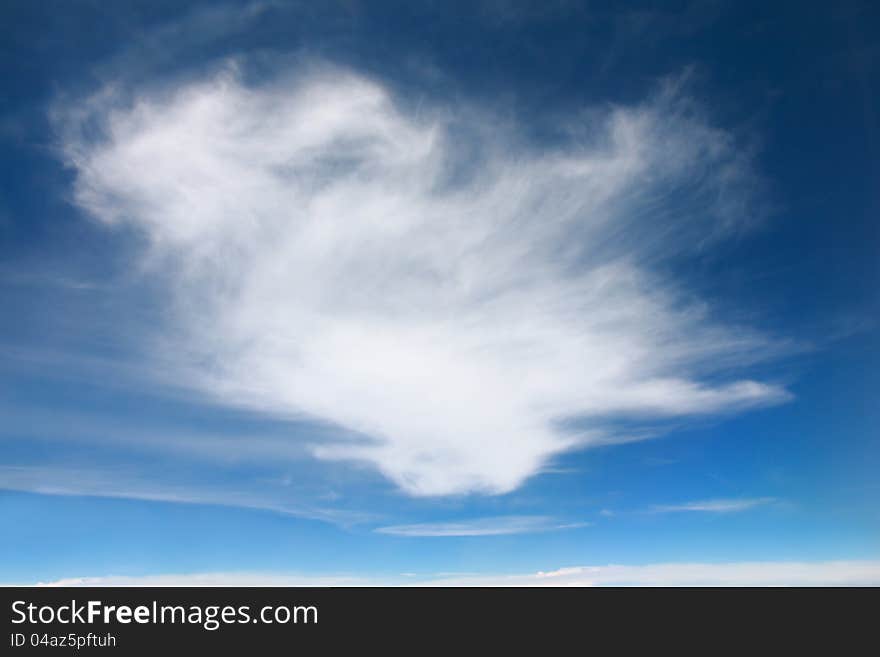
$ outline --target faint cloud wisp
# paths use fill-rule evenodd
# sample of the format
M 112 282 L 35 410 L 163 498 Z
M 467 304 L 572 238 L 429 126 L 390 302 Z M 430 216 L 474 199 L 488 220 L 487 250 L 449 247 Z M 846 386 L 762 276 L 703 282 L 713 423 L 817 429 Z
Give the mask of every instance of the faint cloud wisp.
M 768 497 L 755 498 L 719 499 L 690 502 L 676 505 L 657 505 L 652 508 L 652 512 L 659 513 L 692 512 L 723 513 L 739 512 L 776 502 L 776 498 Z
M 557 520 L 544 516 L 501 516 L 475 519 L 453 522 L 422 523 L 407 525 L 399 525 L 376 528 L 375 532 L 394 536 L 413 537 L 446 537 L 491 536 L 541 532 L 584 527 L 590 523 L 561 523 Z

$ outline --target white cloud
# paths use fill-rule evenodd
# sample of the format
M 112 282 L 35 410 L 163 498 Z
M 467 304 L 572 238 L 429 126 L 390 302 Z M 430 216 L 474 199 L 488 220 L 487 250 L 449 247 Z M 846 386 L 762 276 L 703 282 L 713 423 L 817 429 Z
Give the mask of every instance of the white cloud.
M 697 512 L 724 513 L 744 511 L 759 506 L 776 502 L 775 498 L 769 497 L 759 498 L 717 499 L 691 502 L 675 505 L 655 505 L 651 511 L 659 513 L 682 512 Z
M 420 523 L 416 524 L 388 526 L 377 528 L 376 532 L 390 535 L 408 537 L 454 537 L 503 535 L 540 532 L 574 528 L 587 526 L 588 523 L 561 523 L 556 519 L 544 516 L 500 516 L 452 522 Z
M 409 574 L 391 578 L 374 578 L 347 575 L 327 576 L 263 573 L 219 573 L 152 575 L 135 577 L 118 576 L 68 578 L 38 585 L 47 586 L 401 586 L 660 586 L 880 586 L 880 561 L 771 562 L 695 563 L 665 563 L 634 566 L 614 565 L 564 568 L 552 571 L 520 575 L 486 575 L 468 574 L 452 577 L 414 577 Z
M 156 338 L 159 358 L 178 362 L 166 375 L 228 403 L 332 423 L 352 431 L 359 440 L 312 445 L 316 458 L 366 461 L 412 495 L 511 491 L 564 450 L 614 441 L 610 423 L 619 417 L 654 418 L 723 412 L 785 401 L 789 393 L 774 385 L 724 374 L 777 353 L 778 346 L 755 331 L 713 322 L 707 307 L 658 273 L 657 264 L 685 250 L 707 247 L 718 236 L 750 220 L 752 176 L 729 136 L 708 126 L 671 86 L 640 106 L 593 112 L 585 125 L 570 126 L 564 146 L 552 148 L 530 144 L 495 116 L 472 108 L 421 107 L 413 111 L 376 80 L 324 67 L 297 76 L 249 86 L 231 69 L 208 79 L 125 95 L 111 87 L 92 99 L 57 111 L 65 157 L 76 173 L 75 202 L 103 223 L 134 227 L 148 242 L 143 271 L 168 283 L 169 313 Z

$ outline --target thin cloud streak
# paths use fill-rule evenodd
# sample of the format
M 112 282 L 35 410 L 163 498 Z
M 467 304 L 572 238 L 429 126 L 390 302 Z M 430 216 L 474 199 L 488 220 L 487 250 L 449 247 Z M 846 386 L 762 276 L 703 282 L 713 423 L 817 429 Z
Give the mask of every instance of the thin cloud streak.
M 745 511 L 756 507 L 770 504 L 778 501 L 772 497 L 763 497 L 759 498 L 719 499 L 696 501 L 675 505 L 655 505 L 651 510 L 656 513 L 698 512 L 715 513 L 728 513 Z
M 458 537 L 507 535 L 542 532 L 576 528 L 588 526 L 586 522 L 563 523 L 553 518 L 545 516 L 501 516 L 452 522 L 423 523 L 382 527 L 375 529 L 377 533 L 403 537 Z
M 94 497 L 168 503 L 221 506 L 266 511 L 345 526 L 375 519 L 371 514 L 328 508 L 279 500 L 272 496 L 252 492 L 231 490 L 227 487 L 212 487 L 170 482 L 151 477 L 145 478 L 129 472 L 93 470 L 47 466 L 5 466 L 0 466 L 0 489 L 45 495 Z
M 64 158 L 76 173 L 74 201 L 106 226 L 132 226 L 148 244 L 140 271 L 165 283 L 169 321 L 148 337 L 162 362 L 172 362 L 167 375 L 226 404 L 255 408 L 269 414 L 332 423 L 361 437 L 348 442 L 322 441 L 309 446 L 315 458 L 367 462 L 411 496 L 511 492 L 566 450 L 616 442 L 615 418 L 653 419 L 734 412 L 784 402 L 791 394 L 777 385 L 741 377 L 744 366 L 779 355 L 786 347 L 754 330 L 713 322 L 709 308 L 654 266 L 683 253 L 702 249 L 756 221 L 755 176 L 729 135 L 709 126 L 673 82 L 640 105 L 594 112 L 588 124 L 558 127 L 569 135 L 562 147 L 529 144 L 514 127 L 478 108 L 421 107 L 414 113 L 381 82 L 347 71 L 316 65 L 294 76 L 248 86 L 233 65 L 215 76 L 162 89 L 121 91 L 121 84 L 54 112 Z

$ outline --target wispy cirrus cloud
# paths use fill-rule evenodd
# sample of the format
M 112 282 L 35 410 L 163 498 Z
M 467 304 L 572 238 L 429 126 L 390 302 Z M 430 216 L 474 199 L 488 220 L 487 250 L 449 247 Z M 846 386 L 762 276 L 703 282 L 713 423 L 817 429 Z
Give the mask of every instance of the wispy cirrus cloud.
M 693 512 L 720 513 L 728 513 L 745 511 L 760 506 L 771 504 L 777 501 L 774 497 L 760 497 L 758 498 L 737 498 L 702 500 L 670 505 L 656 505 L 651 508 L 651 512 L 660 513 Z
M 142 473 L 118 468 L 108 469 L 28 465 L 0 465 L 0 489 L 47 495 L 93 497 L 184 504 L 223 506 L 266 511 L 345 526 L 375 519 L 372 514 L 333 508 L 289 499 L 290 494 L 283 495 L 264 490 L 252 490 L 252 486 L 238 489 L 225 485 L 183 482 L 156 475 L 146 476 Z
M 380 81 L 328 66 L 311 66 L 294 76 L 247 84 L 234 66 L 208 78 L 121 92 L 118 86 L 55 112 L 65 160 L 76 172 L 75 201 L 107 226 L 131 226 L 146 239 L 143 272 L 166 286 L 168 317 L 152 337 L 163 361 L 176 363 L 166 375 L 229 404 L 249 406 L 280 417 L 302 417 L 346 428 L 354 438 L 311 444 L 315 458 L 367 462 L 411 495 L 511 492 L 561 451 L 614 441 L 614 421 L 723 413 L 786 401 L 791 395 L 781 387 L 743 375 L 745 365 L 780 354 L 780 344 L 757 331 L 715 322 L 708 307 L 657 267 L 677 255 L 712 246 L 719 238 L 755 220 L 755 176 L 729 135 L 708 125 L 673 83 L 637 106 L 594 110 L 585 121 L 559 127 L 559 145 L 536 144 L 486 109 L 421 105 L 415 109 Z
M 450 522 L 436 522 L 389 526 L 377 528 L 375 532 L 389 535 L 405 537 L 456 537 L 505 535 L 542 532 L 584 527 L 590 524 L 585 522 L 561 522 L 557 519 L 545 516 L 501 516 Z

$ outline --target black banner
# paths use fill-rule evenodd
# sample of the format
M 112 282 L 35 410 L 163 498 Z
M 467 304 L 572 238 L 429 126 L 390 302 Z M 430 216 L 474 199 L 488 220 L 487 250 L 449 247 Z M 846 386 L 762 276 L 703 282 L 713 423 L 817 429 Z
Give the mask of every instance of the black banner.
M 0 654 L 73 653 L 131 654 L 236 652 L 319 650 L 404 650 L 411 654 L 440 649 L 466 653 L 478 646 L 488 649 L 528 648 L 537 652 L 584 652 L 611 645 L 616 649 L 696 646 L 711 650 L 737 648 L 752 652 L 806 642 L 813 648 L 824 646 L 839 655 L 846 645 L 876 646 L 876 615 L 880 598 L 876 589 L 593 589 L 425 588 L 2 588 L 4 632 Z

